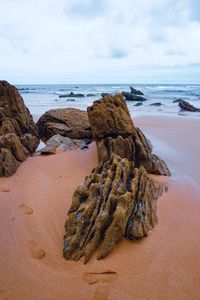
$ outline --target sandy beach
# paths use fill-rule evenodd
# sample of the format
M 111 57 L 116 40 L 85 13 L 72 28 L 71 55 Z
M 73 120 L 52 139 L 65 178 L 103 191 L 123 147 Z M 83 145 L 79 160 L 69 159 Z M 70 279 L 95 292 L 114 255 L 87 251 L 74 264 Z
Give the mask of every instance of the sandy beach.
M 87 151 L 76 150 L 58 153 L 51 156 L 35 156 L 27 159 L 12 177 L 6 178 L 0 178 L 0 269 L 0 299 L 5 300 L 37 299 L 42 300 L 81 299 L 86 300 L 131 299 L 200 299 L 200 293 L 200 183 L 199 136 L 200 120 L 187 117 L 148 116 L 135 118 L 134 123 L 143 131 L 153 144 L 154 152 L 162 157 L 167 163 L 172 173 L 171 178 L 154 176 L 155 180 L 159 180 L 167 184 L 169 189 L 158 201 L 158 225 L 144 240 L 133 242 L 124 240 L 116 246 L 109 256 L 103 260 L 98 261 L 94 256 L 86 266 L 81 262 L 66 261 L 62 256 L 64 223 L 70 205 L 73 192 L 77 186 L 97 163 L 96 143 L 92 143 Z

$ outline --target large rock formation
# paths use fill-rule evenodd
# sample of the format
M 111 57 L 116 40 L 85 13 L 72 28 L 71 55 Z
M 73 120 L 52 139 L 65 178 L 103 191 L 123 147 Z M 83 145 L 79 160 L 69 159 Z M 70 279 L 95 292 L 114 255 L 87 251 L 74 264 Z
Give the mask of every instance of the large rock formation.
M 92 135 L 90 126 L 87 114 L 87 112 L 78 109 L 72 108 L 65 108 L 63 109 L 53 109 L 48 111 L 38 120 L 37 124 L 39 131 L 40 138 L 45 142 L 54 135 L 59 134 L 62 136 L 67 137 L 74 139 L 84 139 L 88 141 L 88 142 L 92 140 Z
M 96 141 L 99 161 L 99 164 L 75 191 L 72 200 L 72 204 L 65 224 L 66 234 L 64 238 L 64 244 L 63 255 L 67 259 L 79 260 L 83 255 L 85 264 L 99 246 L 98 259 L 104 258 L 120 240 L 124 237 L 132 240 L 141 238 L 148 235 L 148 231 L 154 227 L 157 221 L 156 208 L 156 200 L 163 190 L 163 186 L 156 183 L 148 176 L 147 172 L 160 175 L 171 175 L 165 163 L 152 153 L 152 149 L 151 145 L 140 130 L 134 126 L 126 105 L 121 95 L 112 96 L 107 94 L 104 98 L 94 102 L 92 106 L 88 108 L 88 114 L 93 136 Z
M 21 96 L 16 88 L 5 81 L 0 81 L 0 176 L 9 176 L 13 174 L 21 163 L 26 159 L 28 155 L 32 154 L 36 149 L 39 143 L 38 132 L 37 127 L 34 123 L 32 117 Z

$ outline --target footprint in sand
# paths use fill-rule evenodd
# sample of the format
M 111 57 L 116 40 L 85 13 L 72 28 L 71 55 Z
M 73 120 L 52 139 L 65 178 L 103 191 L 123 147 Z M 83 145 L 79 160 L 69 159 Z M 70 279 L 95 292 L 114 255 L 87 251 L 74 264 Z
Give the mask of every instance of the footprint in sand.
M 38 244 L 33 241 L 31 241 L 28 243 L 28 247 L 31 254 L 33 258 L 38 259 L 43 259 L 46 255 L 45 251 L 41 249 L 36 245 Z
M 95 284 L 99 282 L 104 283 L 109 283 L 114 282 L 117 278 L 117 273 L 113 271 L 107 270 L 108 271 L 100 272 L 92 272 L 84 273 L 83 277 L 84 281 L 85 281 L 90 285 Z
M 96 289 L 93 300 L 107 300 L 109 296 L 109 289 L 104 287 L 103 287 Z
M 33 209 L 29 207 L 24 204 L 22 204 L 18 207 L 24 210 L 24 213 L 29 215 L 33 213 Z
M 0 187 L 0 192 L 6 192 L 4 193 L 9 192 L 11 191 L 7 188 L 1 187 Z

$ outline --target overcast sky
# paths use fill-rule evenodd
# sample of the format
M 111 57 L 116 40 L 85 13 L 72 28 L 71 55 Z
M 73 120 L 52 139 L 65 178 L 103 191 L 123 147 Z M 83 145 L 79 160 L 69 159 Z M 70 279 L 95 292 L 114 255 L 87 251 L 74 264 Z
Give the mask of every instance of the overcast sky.
M 200 0 L 56 0 L 0 0 L 0 77 L 14 83 L 144 83 L 200 83 Z

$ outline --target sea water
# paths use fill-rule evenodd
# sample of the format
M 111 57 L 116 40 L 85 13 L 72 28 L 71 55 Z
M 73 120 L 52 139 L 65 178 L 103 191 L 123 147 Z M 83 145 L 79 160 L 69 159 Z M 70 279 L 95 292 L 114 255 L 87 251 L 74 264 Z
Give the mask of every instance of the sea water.
M 41 115 L 49 109 L 73 107 L 85 110 L 92 104 L 94 100 L 98 100 L 101 96 L 101 93 L 106 93 L 106 92 L 114 94 L 124 91 L 130 92 L 130 88 L 131 84 L 47 84 L 41 85 L 17 85 L 18 88 L 28 108 L 33 115 Z M 196 117 L 200 117 L 200 113 L 181 112 L 178 103 L 173 103 L 173 101 L 180 98 L 189 102 L 193 105 L 200 108 L 200 85 L 196 84 L 186 84 L 182 85 L 174 84 L 138 84 L 133 87 L 140 90 L 144 93 L 144 96 L 148 101 L 143 102 L 143 106 L 135 106 L 136 102 L 132 101 L 127 101 L 127 104 L 132 116 L 136 115 L 155 114 L 160 114 L 184 115 Z M 60 95 L 67 94 L 71 92 L 85 94 L 84 98 L 59 98 Z M 161 102 L 161 106 L 151 106 L 151 104 L 157 102 Z M 87 94 L 93 94 L 94 96 L 87 97 Z

